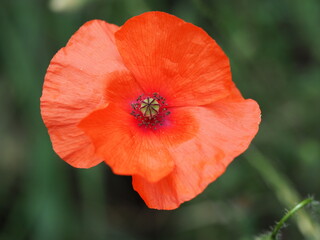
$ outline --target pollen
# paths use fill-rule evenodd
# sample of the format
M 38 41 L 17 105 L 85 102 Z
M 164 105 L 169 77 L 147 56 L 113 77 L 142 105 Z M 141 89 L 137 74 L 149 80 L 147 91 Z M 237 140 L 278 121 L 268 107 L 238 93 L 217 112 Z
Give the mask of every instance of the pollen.
M 156 130 L 161 126 L 165 124 L 167 116 L 171 113 L 168 110 L 168 105 L 165 98 L 161 96 L 157 93 L 154 93 L 149 95 L 141 95 L 131 104 L 132 110 L 131 115 L 137 120 L 137 124 L 139 127 Z

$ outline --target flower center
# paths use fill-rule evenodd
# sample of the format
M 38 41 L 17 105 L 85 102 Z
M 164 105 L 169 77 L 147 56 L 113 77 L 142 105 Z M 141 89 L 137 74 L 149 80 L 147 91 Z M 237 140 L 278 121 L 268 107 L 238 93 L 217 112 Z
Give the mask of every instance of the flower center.
M 148 97 L 142 101 L 140 107 L 140 111 L 142 112 L 143 116 L 150 118 L 154 117 L 159 113 L 160 105 L 156 99 L 149 97 Z
M 141 95 L 137 98 L 135 102 L 131 103 L 132 109 L 131 115 L 137 120 L 139 127 L 142 127 L 156 130 L 160 126 L 164 125 L 166 116 L 170 114 L 167 107 L 166 99 L 161 96 L 157 93 L 154 93 L 150 95 Z

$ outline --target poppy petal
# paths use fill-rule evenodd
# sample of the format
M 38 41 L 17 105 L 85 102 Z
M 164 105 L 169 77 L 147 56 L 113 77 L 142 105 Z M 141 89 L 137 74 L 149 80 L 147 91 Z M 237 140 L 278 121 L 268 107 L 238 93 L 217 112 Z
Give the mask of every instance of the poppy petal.
M 144 131 L 144 129 L 137 126 L 134 118 L 128 113 L 124 111 L 115 104 L 110 104 L 108 107 L 95 111 L 81 121 L 79 125 L 87 135 L 91 137 L 95 145 L 97 153 L 101 155 L 116 174 L 127 175 L 139 175 L 151 182 L 158 181 L 170 173 L 174 167 L 174 161 L 168 149 L 169 146 L 175 145 L 181 141 L 185 141 L 194 135 L 197 129 L 193 124 L 193 119 L 189 117 L 181 111 L 176 114 L 175 122 L 180 122 L 179 127 L 171 129 L 155 131 L 150 130 Z
M 94 147 L 90 139 L 77 126 L 81 119 L 100 106 L 106 104 L 105 95 L 105 89 L 108 73 L 118 70 L 125 69 L 120 56 L 114 43 L 114 33 L 119 27 L 99 20 L 93 20 L 85 24 L 72 36 L 67 45 L 58 52 L 51 61 L 46 74 L 41 100 L 41 113 L 45 124 L 48 129 L 55 152 L 64 160 L 75 167 L 88 168 L 100 163 L 103 160 L 95 154 Z
M 229 62 L 228 58 L 214 40 L 203 30 L 172 15 L 160 12 L 149 12 L 129 19 L 115 34 L 116 44 L 126 66 L 133 74 L 146 93 L 158 92 L 170 97 L 170 102 L 175 106 L 189 106 L 202 105 L 210 103 L 226 97 L 229 93 L 232 83 Z
M 133 186 L 150 208 L 163 209 L 175 209 L 182 203 L 193 198 L 204 190 L 208 184 L 212 182 L 222 174 L 233 159 L 246 150 L 249 144 L 257 132 L 260 119 L 260 110 L 256 102 L 252 100 L 243 100 L 239 101 L 239 95 L 235 94 L 238 100 L 232 102 L 231 100 L 217 102 L 207 107 L 190 108 L 189 110 L 198 117 L 199 124 L 200 128 L 196 137 L 191 140 L 177 146 L 170 151 L 175 160 L 176 167 L 173 172 L 163 179 L 155 183 L 151 183 L 139 176 L 133 176 Z

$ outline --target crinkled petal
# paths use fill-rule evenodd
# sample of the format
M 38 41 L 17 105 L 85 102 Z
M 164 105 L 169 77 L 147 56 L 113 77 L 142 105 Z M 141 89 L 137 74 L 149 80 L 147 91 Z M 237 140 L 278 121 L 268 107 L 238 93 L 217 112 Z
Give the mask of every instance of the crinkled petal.
M 187 106 L 202 105 L 214 102 L 227 96 L 232 85 L 229 61 L 227 57 L 214 40 L 203 30 L 174 16 L 160 12 L 148 12 L 130 19 L 115 33 L 116 43 L 119 51 L 127 68 L 131 71 L 146 93 L 155 92 L 168 96 L 172 106 Z
M 105 97 L 108 102 L 115 104 L 120 108 L 129 113 L 133 110 L 132 105 L 134 103 L 136 103 L 138 97 L 144 94 L 144 92 L 139 85 L 136 80 L 133 76 L 129 71 L 118 71 L 108 75 L 109 78 L 107 86 L 105 90 Z
M 87 168 L 95 165 L 103 160 L 95 154 L 94 147 L 90 139 L 77 126 L 81 119 L 97 108 L 107 104 L 105 97 L 105 87 L 107 83 L 108 75 L 111 72 L 125 69 L 114 42 L 114 33 L 119 27 L 99 20 L 93 20 L 85 24 L 72 36 L 67 45 L 56 54 L 49 65 L 45 78 L 41 100 L 41 112 L 45 125 L 47 126 L 54 150 L 64 160 L 75 167 Z
M 194 137 L 199 127 L 193 116 L 183 109 L 176 109 L 168 116 L 167 123 L 158 130 L 147 129 L 139 126 L 137 120 L 127 111 L 120 108 L 118 104 L 110 103 L 108 107 L 95 111 L 89 115 L 80 122 L 79 126 L 92 140 L 95 146 L 97 153 L 101 155 L 116 174 L 127 175 L 138 175 L 146 179 L 150 182 L 158 181 L 169 174 L 174 168 L 174 159 L 168 149 Z
M 200 128 L 196 137 L 186 142 L 172 148 L 170 152 L 175 160 L 176 167 L 173 172 L 163 179 L 155 183 L 151 183 L 140 176 L 133 176 L 133 186 L 150 208 L 163 209 L 175 209 L 182 203 L 193 198 L 204 190 L 208 184 L 212 182 L 222 174 L 233 159 L 240 154 L 245 151 L 258 130 L 258 126 L 260 122 L 260 109 L 256 102 L 252 100 L 240 100 L 238 93 L 235 92 L 235 100 L 219 101 L 209 106 L 196 108 L 192 107 L 188 109 L 198 119 Z

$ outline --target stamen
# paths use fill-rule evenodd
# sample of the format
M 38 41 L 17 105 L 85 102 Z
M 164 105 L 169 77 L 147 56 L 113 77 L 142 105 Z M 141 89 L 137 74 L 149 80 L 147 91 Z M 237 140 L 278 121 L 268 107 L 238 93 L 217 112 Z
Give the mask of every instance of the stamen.
M 154 93 L 148 96 L 143 95 L 139 95 L 135 102 L 131 103 L 132 110 L 131 114 L 137 121 L 137 125 L 140 127 L 149 128 L 147 129 L 157 130 L 159 127 L 164 125 L 165 119 L 170 113 L 167 109 L 168 104 L 166 103 L 166 99 L 161 96 L 157 93 Z

